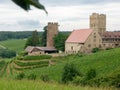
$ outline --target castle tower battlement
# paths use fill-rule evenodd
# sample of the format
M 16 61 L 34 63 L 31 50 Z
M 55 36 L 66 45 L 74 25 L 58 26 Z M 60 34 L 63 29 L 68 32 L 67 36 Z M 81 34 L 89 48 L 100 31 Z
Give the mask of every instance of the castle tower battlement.
M 95 30 L 96 31 L 101 32 L 105 32 L 106 30 L 106 15 L 104 14 L 92 13 L 94 14 L 90 15 L 90 28 Z
M 58 33 L 58 26 L 59 26 L 57 22 L 48 22 L 47 31 L 47 47 L 54 47 L 54 38 L 53 40 L 54 36 L 56 36 Z

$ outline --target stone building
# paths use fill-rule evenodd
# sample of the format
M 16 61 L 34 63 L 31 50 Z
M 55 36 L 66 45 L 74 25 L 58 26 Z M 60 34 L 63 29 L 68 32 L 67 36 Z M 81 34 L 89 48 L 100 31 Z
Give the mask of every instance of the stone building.
M 57 51 L 58 50 L 53 47 L 46 47 L 32 46 L 28 46 L 25 50 L 28 54 L 29 55 L 36 55 L 47 54 L 45 53 L 49 54 L 52 53 L 56 53 Z
M 47 43 L 46 47 L 34 46 L 28 46 L 25 50 L 28 54 L 29 55 L 37 55 L 46 54 L 57 53 L 58 52 L 56 48 L 54 46 L 54 39 L 53 39 L 56 34 L 57 36 L 58 32 L 58 23 L 49 22 L 47 28 L 47 38 L 46 43 Z
M 102 43 L 101 37 L 100 36 L 97 32 L 92 29 L 82 29 L 78 30 L 74 30 L 67 39 L 65 43 L 65 51 L 67 54 L 71 54 L 74 53 L 74 54 L 79 52 L 86 53 L 90 53 L 93 48 L 97 47 L 101 47 Z
M 53 39 L 55 35 L 59 34 L 58 33 L 58 25 L 59 27 L 58 23 L 53 23 L 49 22 L 47 28 L 47 47 L 54 47 L 54 39 Z
M 103 44 L 102 49 L 110 48 L 113 48 L 120 47 L 120 32 L 118 31 L 114 32 L 107 32 L 99 33 L 102 39 L 102 46 Z
M 65 52 L 68 53 L 76 53 L 80 52 L 87 53 L 92 52 L 90 51 L 94 48 L 99 48 L 103 49 L 112 48 L 119 47 L 120 45 L 120 32 L 111 32 L 106 31 L 106 15 L 104 14 L 92 13 L 94 14 L 90 15 L 90 29 L 85 29 L 75 30 L 72 32 L 68 38 L 65 43 Z
M 104 14 L 92 13 L 94 14 L 90 15 L 90 25 L 89 25 L 91 29 L 92 29 L 98 32 L 102 32 L 101 33 L 106 31 L 106 15 Z

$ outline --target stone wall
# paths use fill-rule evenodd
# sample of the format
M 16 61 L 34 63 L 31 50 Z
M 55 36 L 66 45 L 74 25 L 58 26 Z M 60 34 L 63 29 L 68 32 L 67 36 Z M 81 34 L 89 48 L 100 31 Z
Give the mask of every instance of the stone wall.
M 47 47 L 54 47 L 54 39 L 53 39 L 56 34 L 57 36 L 58 32 L 58 23 L 50 23 L 49 21 L 47 28 Z

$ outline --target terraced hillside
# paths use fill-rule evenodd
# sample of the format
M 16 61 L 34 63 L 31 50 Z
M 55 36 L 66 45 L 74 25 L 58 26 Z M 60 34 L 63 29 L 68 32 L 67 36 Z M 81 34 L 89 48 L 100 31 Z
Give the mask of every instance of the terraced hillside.
M 51 65 L 51 56 L 47 55 L 43 55 L 39 56 L 29 56 L 21 57 L 17 58 L 17 57 L 10 61 L 6 63 L 2 61 L 0 63 L 0 70 L 1 76 L 5 77 L 9 77 L 13 76 L 13 75 L 21 72 L 27 70 L 32 70 L 30 69 L 34 70 L 32 69 L 37 68 L 47 67 Z

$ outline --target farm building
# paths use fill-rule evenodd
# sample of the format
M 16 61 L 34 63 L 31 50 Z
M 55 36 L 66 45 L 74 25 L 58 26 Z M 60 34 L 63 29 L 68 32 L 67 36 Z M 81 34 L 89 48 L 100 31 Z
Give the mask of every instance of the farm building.
M 66 41 L 65 44 L 65 52 L 71 54 L 72 53 L 76 53 L 80 52 L 87 53 L 91 52 L 92 49 L 96 47 L 101 47 L 102 40 L 101 39 L 99 34 L 97 33 L 99 32 L 96 32 L 92 29 L 82 29 L 78 30 L 74 30 L 70 35 Z
M 56 53 L 58 51 L 53 47 L 44 47 L 32 46 L 28 46 L 25 50 L 28 54 L 29 55 L 38 55 L 45 54 Z

